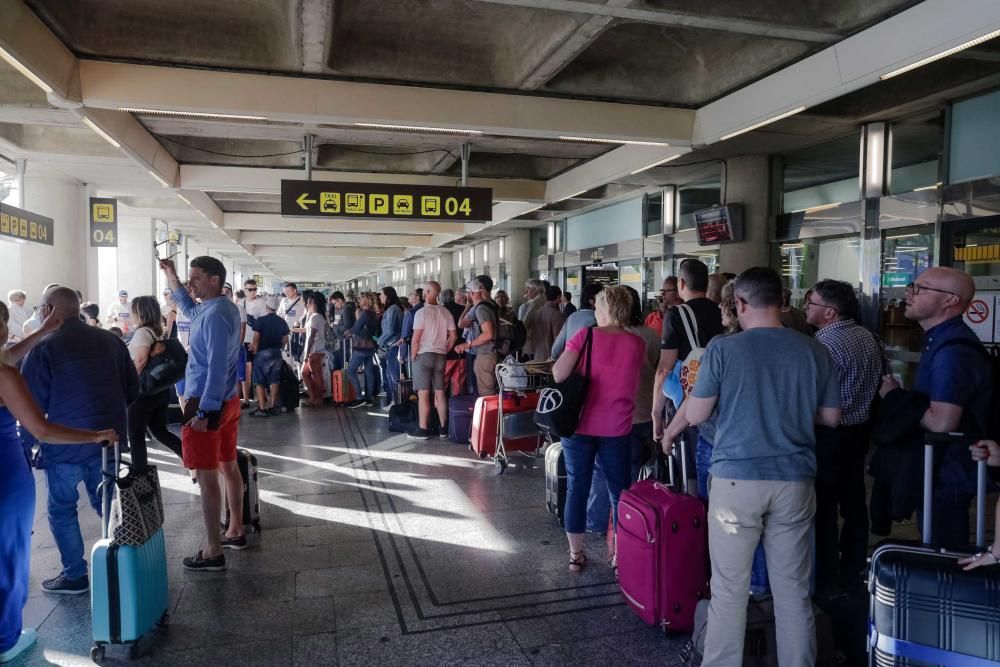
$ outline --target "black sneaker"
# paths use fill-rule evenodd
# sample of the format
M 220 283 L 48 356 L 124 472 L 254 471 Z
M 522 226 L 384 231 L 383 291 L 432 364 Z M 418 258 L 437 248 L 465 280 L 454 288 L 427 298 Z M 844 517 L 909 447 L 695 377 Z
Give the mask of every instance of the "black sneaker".
M 63 595 L 80 595 L 89 592 L 89 577 L 86 575 L 76 579 L 69 579 L 61 574 L 58 577 L 43 581 L 41 587 L 44 592 Z
M 427 430 L 422 428 L 418 428 L 410 432 L 406 435 L 409 439 L 422 440 L 426 440 L 430 438 L 432 434 Z
M 259 408 L 249 413 L 251 417 L 270 417 L 271 415 L 270 411 Z
M 346 406 L 351 409 L 355 409 L 370 405 L 368 401 L 364 399 L 357 399 Z
M 197 571 L 208 571 L 212 572 L 219 571 L 224 571 L 226 568 L 225 555 L 221 554 L 215 557 L 209 558 L 204 558 L 201 550 L 195 556 L 183 558 L 183 567 L 188 570 Z
M 222 548 L 236 550 L 244 550 L 248 548 L 248 541 L 246 535 L 242 535 L 232 538 L 228 538 L 223 535 L 221 539 Z

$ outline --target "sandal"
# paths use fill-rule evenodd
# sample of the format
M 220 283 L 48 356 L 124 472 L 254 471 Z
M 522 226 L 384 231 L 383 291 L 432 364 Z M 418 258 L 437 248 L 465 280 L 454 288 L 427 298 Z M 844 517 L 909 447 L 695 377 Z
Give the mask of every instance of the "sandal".
M 587 560 L 585 553 L 582 550 L 578 552 L 570 551 L 569 571 L 573 573 L 580 573 L 586 564 Z

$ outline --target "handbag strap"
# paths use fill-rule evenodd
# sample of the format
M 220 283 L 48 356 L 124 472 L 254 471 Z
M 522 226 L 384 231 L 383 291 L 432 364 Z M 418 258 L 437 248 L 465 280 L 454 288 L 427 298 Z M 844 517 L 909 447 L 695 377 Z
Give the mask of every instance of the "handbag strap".
M 698 332 L 697 320 L 694 315 L 693 309 L 688 304 L 680 304 L 677 308 L 691 349 L 701 348 Z
M 585 369 L 584 376 L 589 379 L 591 375 L 592 341 L 593 343 L 593 331 L 597 325 L 592 325 L 587 328 L 587 333 L 584 346 L 585 358 Z

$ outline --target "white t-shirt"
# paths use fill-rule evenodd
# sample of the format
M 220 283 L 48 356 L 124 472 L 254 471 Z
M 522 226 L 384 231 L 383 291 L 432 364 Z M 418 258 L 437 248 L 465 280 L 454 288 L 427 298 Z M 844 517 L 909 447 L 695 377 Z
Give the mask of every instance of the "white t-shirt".
M 294 327 L 297 322 L 301 320 L 305 312 L 305 303 L 301 295 L 298 295 L 290 300 L 288 297 L 283 297 L 281 301 L 277 312 L 278 316 L 283 318 L 290 329 Z
M 318 313 L 309 314 L 306 326 L 306 345 L 305 349 L 307 354 L 315 354 L 324 352 L 326 343 L 326 323 L 324 318 Z
M 178 339 L 186 351 L 189 347 L 191 325 L 190 320 L 182 311 L 178 306 L 176 313 L 175 321 L 177 328 Z
M 127 300 L 123 305 L 116 299 L 108 308 L 106 312 L 108 316 L 114 318 L 114 326 L 120 327 L 125 333 L 129 330 L 131 302 Z
M 25 322 L 22 327 L 23 336 L 25 337 L 39 330 L 42 325 L 41 317 L 38 311 L 35 311 Z
M 248 343 L 252 343 L 254 334 L 249 318 L 257 318 L 262 317 L 267 314 L 267 311 L 264 298 L 258 297 L 252 300 L 248 299 L 244 299 L 243 304 L 245 314 L 247 317 L 247 325 L 244 338 L 244 342 Z
M 8 306 L 9 314 L 8 328 L 9 334 L 9 338 L 22 338 L 24 325 L 33 314 L 33 310 L 25 306 L 19 306 L 13 303 Z
M 131 357 L 134 361 L 138 351 L 145 348 L 148 349 L 158 340 L 149 327 L 140 327 L 133 335 L 128 345 L 128 349 Z
M 455 330 L 454 318 L 444 306 L 425 304 L 416 314 L 414 318 L 414 330 L 423 330 L 420 343 L 418 354 L 430 352 L 444 354 L 448 353 L 447 342 L 448 332 Z

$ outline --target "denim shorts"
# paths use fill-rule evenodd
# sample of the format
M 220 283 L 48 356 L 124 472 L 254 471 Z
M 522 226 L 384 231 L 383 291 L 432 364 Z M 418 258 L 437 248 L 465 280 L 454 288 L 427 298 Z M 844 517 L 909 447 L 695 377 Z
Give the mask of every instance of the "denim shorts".
M 279 384 L 281 380 L 281 373 L 283 361 L 281 350 L 274 348 L 259 350 L 253 363 L 253 380 L 254 384 L 264 386 L 268 385 Z

